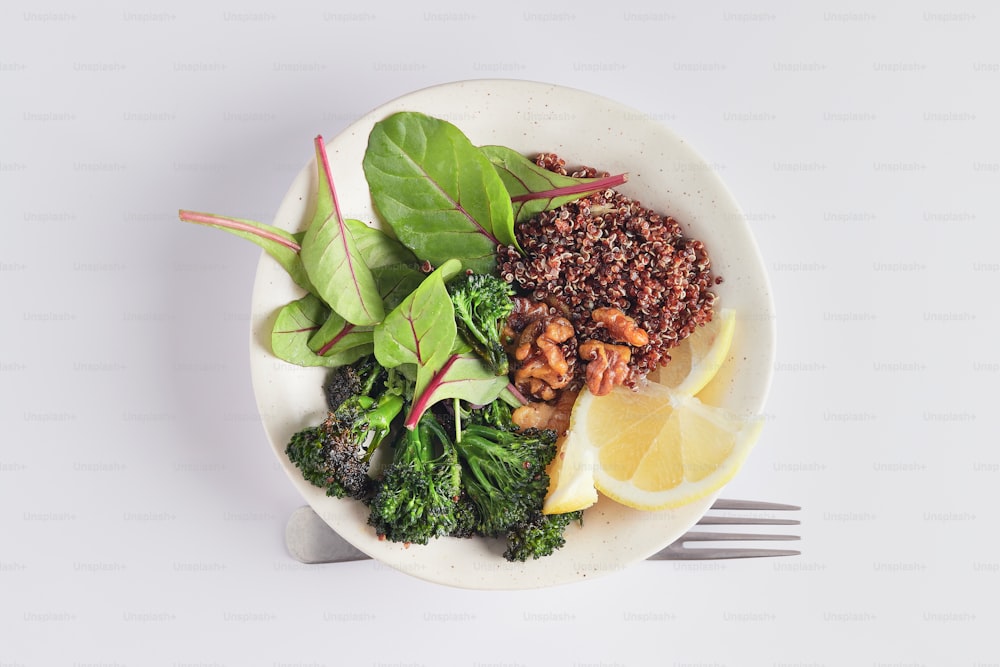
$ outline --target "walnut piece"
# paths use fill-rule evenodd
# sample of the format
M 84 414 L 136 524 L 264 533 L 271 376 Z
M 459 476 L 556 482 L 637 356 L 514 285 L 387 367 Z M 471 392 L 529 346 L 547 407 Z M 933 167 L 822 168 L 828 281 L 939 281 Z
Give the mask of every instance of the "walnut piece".
M 614 386 L 624 384 L 629 372 L 628 365 L 631 358 L 631 349 L 627 346 L 611 344 L 595 340 L 589 340 L 579 345 L 579 354 L 580 358 L 588 361 L 586 369 L 586 379 L 587 387 L 593 395 L 600 396 L 608 394 Z
M 513 300 L 513 309 L 510 315 L 508 316 L 507 327 L 513 335 L 522 330 L 533 321 L 544 318 L 550 314 L 550 305 L 541 301 L 536 301 L 523 297 L 515 297 Z
M 568 430 L 572 410 L 579 392 L 567 389 L 559 393 L 558 400 L 549 403 L 543 402 L 531 402 L 516 409 L 512 415 L 513 422 L 520 429 L 534 428 L 554 430 L 560 437 Z
M 560 345 L 574 336 L 574 330 L 569 321 L 561 316 L 549 316 L 530 322 L 519 335 L 514 353 L 515 358 L 521 364 L 514 372 L 514 383 L 520 390 L 543 400 L 553 400 L 556 396 L 556 390 L 566 387 L 572 379 L 568 363 Z
M 649 343 L 649 336 L 647 332 L 637 326 L 636 321 L 617 308 L 607 307 L 599 307 L 592 312 L 592 318 L 596 321 L 602 323 L 612 339 L 616 341 L 638 347 L 644 346 Z

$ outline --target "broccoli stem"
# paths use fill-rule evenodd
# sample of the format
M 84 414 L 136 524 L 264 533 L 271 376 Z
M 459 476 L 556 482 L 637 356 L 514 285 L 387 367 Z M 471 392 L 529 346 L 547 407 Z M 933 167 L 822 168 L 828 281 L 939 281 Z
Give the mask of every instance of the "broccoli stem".
M 373 434 L 373 440 L 366 454 L 366 460 L 370 457 L 381 442 L 390 432 L 392 423 L 402 410 L 405 404 L 404 397 L 394 394 L 385 394 L 374 408 L 366 412 L 370 430 Z

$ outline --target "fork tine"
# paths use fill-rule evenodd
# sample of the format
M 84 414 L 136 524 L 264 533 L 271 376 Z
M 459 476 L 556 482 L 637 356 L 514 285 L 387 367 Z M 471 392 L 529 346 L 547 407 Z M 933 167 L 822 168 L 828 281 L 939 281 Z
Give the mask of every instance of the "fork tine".
M 798 540 L 801 538 L 797 535 L 777 534 L 741 533 L 723 533 L 713 532 L 691 531 L 679 538 L 678 542 L 699 541 L 775 541 Z
M 689 549 L 681 547 L 670 547 L 650 556 L 648 560 L 708 560 L 788 556 L 800 555 L 801 551 L 791 550 L 751 548 L 739 549 Z
M 697 523 L 700 525 L 720 525 L 724 524 L 729 525 L 798 525 L 802 522 L 796 519 L 776 519 L 749 517 L 717 516 L 708 515 L 704 515 Z
M 721 533 L 694 531 L 685 534 L 666 549 L 650 558 L 656 560 L 710 560 L 789 556 L 800 555 L 800 551 L 796 550 L 742 547 L 744 548 L 687 548 L 686 542 L 745 541 L 785 541 L 800 540 L 799 536 L 794 535 L 747 533 Z
M 710 509 L 719 510 L 788 510 L 792 511 L 801 509 L 801 507 L 793 505 L 780 503 L 727 499 L 719 499 L 716 500 Z

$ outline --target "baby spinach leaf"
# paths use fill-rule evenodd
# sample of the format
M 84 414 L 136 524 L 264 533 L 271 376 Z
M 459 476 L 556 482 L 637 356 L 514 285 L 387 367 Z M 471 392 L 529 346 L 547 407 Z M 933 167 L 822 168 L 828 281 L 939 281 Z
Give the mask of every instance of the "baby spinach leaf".
M 349 322 L 360 325 L 371 325 L 380 321 L 384 315 L 383 305 L 374 279 L 359 253 L 353 231 L 342 215 L 333 181 L 323 137 L 316 137 L 315 143 L 318 180 L 315 214 L 307 229 L 302 242 L 301 257 L 315 292 L 336 312 Z
M 422 393 L 417 394 L 404 424 L 408 428 L 414 428 L 425 411 L 435 403 L 450 398 L 462 399 L 474 404 L 483 405 L 491 402 L 499 397 L 506 389 L 509 383 L 508 376 L 498 376 L 490 370 L 478 355 L 472 352 L 451 355 L 444 364 L 432 377 Z
M 331 367 L 351 363 L 366 353 L 363 348 L 356 346 L 345 348 L 342 354 L 324 356 L 317 353 L 308 346 L 308 342 L 332 317 L 336 317 L 325 303 L 313 294 L 309 294 L 288 304 L 279 310 L 271 334 L 271 347 L 275 356 L 287 362 L 302 366 L 324 366 Z M 368 352 L 372 351 L 369 345 Z
M 481 272 L 489 272 L 495 268 L 495 249 L 498 244 L 515 245 L 512 208 L 504 184 L 489 161 L 458 128 L 448 122 L 415 112 L 400 112 L 376 123 L 369 136 L 363 167 L 375 207 L 398 239 L 420 258 L 439 266 L 452 257 L 458 259 L 468 268 Z
M 415 393 L 419 395 L 434 374 L 450 354 L 457 332 L 453 308 L 445 283 L 462 269 L 459 260 L 449 260 L 432 273 L 395 308 L 387 314 L 384 320 L 374 331 L 374 353 L 377 360 L 383 367 L 390 368 L 407 364 L 416 364 L 416 382 Z
M 576 178 L 555 173 L 539 166 L 514 150 L 503 146 L 483 146 L 480 150 L 491 161 L 502 180 L 511 199 L 516 222 L 523 222 L 543 211 L 551 210 L 589 194 L 618 186 L 627 181 L 627 175 L 623 174 L 602 178 Z
M 298 237 L 277 227 L 253 221 L 185 210 L 179 210 L 180 220 L 218 228 L 257 244 L 282 266 L 296 284 L 309 292 L 313 289 L 305 270 L 299 253 L 301 246 Z

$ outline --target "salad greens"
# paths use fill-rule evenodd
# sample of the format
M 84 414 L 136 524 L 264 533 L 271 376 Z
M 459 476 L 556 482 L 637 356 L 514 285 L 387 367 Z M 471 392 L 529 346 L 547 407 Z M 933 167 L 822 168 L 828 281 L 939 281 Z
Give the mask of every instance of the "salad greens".
M 416 395 L 420 394 L 431 378 L 443 365 L 456 341 L 457 329 L 452 305 L 444 283 L 461 271 L 461 264 L 458 260 L 450 259 L 432 273 L 398 306 L 389 313 L 374 333 L 374 351 L 376 359 L 384 368 L 392 368 L 406 364 L 414 364 L 416 368 Z
M 494 165 L 510 196 L 516 222 L 523 222 L 544 211 L 548 211 L 578 199 L 585 195 L 621 185 L 627 180 L 627 175 L 623 174 L 601 178 L 580 178 L 562 175 L 539 166 L 514 150 L 503 146 L 490 145 L 479 149 Z
M 414 112 L 400 112 L 376 123 L 370 135 L 363 166 L 374 204 L 383 220 L 400 240 L 420 257 L 438 265 L 449 259 L 460 259 L 466 268 L 479 272 L 490 272 L 495 266 L 495 251 L 498 244 L 516 245 L 512 204 L 499 175 L 485 155 L 456 127 L 448 122 Z
M 271 333 L 272 353 L 295 365 L 328 367 L 346 377 L 369 379 L 345 407 L 330 406 L 330 418 L 295 435 L 286 452 L 306 479 L 335 495 L 380 500 L 372 521 L 388 537 L 407 541 L 442 535 L 509 534 L 517 560 L 546 555 L 561 544 L 561 531 L 570 520 L 555 521 L 539 514 L 547 477 L 543 469 L 554 451 L 551 440 L 530 432 L 517 435 L 510 419 L 511 408 L 525 402 L 507 376 L 508 367 L 499 332 L 510 311 L 512 292 L 496 274 L 495 254 L 499 244 L 519 248 L 513 225 L 538 213 L 625 182 L 625 174 L 603 178 L 573 178 L 544 170 L 508 147 L 478 147 L 453 124 L 416 112 L 399 112 L 373 125 L 362 165 L 381 228 L 343 217 L 325 144 L 320 135 L 314 141 L 317 182 L 315 210 L 303 231 L 293 233 L 259 222 L 181 209 L 180 220 L 218 228 L 257 244 L 283 268 L 304 293 L 277 311 Z M 358 470 L 366 470 L 373 451 L 384 438 L 396 449 L 393 474 L 374 487 L 359 483 Z M 509 483 L 514 477 L 490 466 L 520 467 L 533 470 L 517 483 L 530 490 L 524 498 Z M 429 492 L 432 466 L 443 466 L 440 497 Z M 433 530 L 427 522 L 439 515 L 441 502 L 456 515 Z M 447 445 L 447 461 L 432 458 L 429 442 Z M 434 423 L 443 417 L 454 425 L 455 443 Z M 451 479 L 459 464 L 470 481 Z M 395 416 L 401 415 L 402 435 L 395 434 Z M 475 416 L 467 429 L 460 421 Z M 427 468 L 417 476 L 410 468 Z
M 313 291 L 300 256 L 301 245 L 297 236 L 277 227 L 253 221 L 185 210 L 181 210 L 178 217 L 183 221 L 202 224 L 224 230 L 257 244 L 282 266 L 296 284 L 308 291 Z
M 336 366 L 353 361 L 330 356 L 322 356 L 309 347 L 309 340 L 328 322 L 345 322 L 338 316 L 334 315 L 330 309 L 319 297 L 310 293 L 284 306 L 278 311 L 271 335 L 272 352 L 280 359 L 301 366 Z
M 508 386 L 509 382 L 505 376 L 498 376 L 485 366 L 481 357 L 469 351 L 451 354 L 441 367 L 429 380 L 425 388 L 414 402 L 404 424 L 408 428 L 413 428 L 431 405 L 449 398 L 462 399 L 473 405 L 485 405 L 497 400 Z
M 305 233 L 301 247 L 300 254 L 310 281 L 315 287 L 314 292 L 347 321 L 359 325 L 374 325 L 384 317 L 383 303 L 370 268 L 361 256 L 353 233 L 342 215 L 333 181 L 323 138 L 318 135 L 315 140 L 318 177 L 315 214 Z

